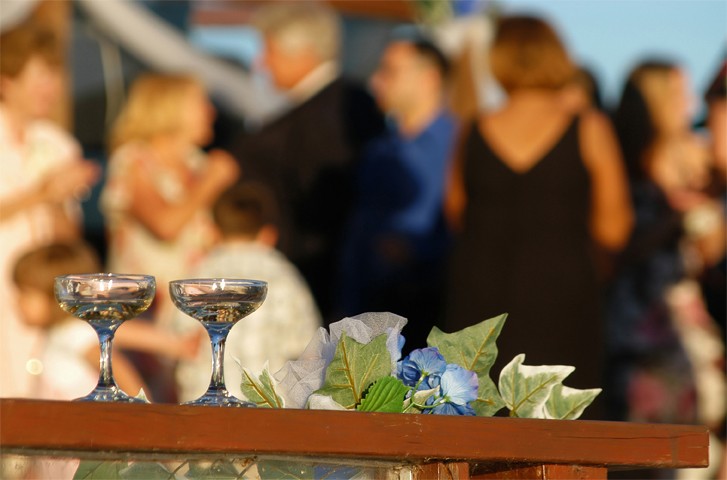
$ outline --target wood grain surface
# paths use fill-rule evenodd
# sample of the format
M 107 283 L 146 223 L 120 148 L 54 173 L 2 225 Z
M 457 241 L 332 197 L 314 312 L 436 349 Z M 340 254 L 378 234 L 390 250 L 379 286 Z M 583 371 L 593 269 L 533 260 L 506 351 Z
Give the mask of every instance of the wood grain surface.
M 85 403 L 10 399 L 0 399 L 0 446 L 6 449 L 178 453 L 218 453 L 268 455 L 294 455 L 430 462 L 440 461 L 485 464 L 533 464 L 537 463 L 615 467 L 645 467 L 668 468 L 701 467 L 708 465 L 708 429 L 700 426 L 640 424 L 609 422 L 467 417 L 300 410 L 201 407 L 154 404 Z

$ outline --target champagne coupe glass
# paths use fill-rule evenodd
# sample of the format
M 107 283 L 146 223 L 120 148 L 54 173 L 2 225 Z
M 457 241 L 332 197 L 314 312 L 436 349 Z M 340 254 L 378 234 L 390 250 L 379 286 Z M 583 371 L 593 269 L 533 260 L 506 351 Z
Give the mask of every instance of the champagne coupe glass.
M 256 405 L 238 399 L 229 393 L 225 387 L 223 366 L 225 344 L 228 333 L 235 323 L 252 313 L 262 305 L 267 293 L 267 283 L 263 281 L 240 279 L 216 278 L 188 279 L 171 281 L 169 286 L 171 297 L 176 307 L 184 313 L 200 321 L 207 331 L 211 339 L 213 365 L 210 385 L 206 393 L 198 399 L 184 404 L 193 405 L 248 407 Z
M 146 310 L 152 302 L 156 288 L 155 277 L 147 275 L 134 275 L 100 273 L 94 274 L 63 275 L 55 278 L 55 296 L 63 310 L 89 323 L 97 333 L 101 348 L 99 381 L 94 390 L 88 395 L 76 400 L 83 401 L 91 401 L 145 403 L 145 401 L 128 395 L 117 386 L 113 377 L 111 357 L 112 343 L 116 329 L 125 321 L 135 317 Z

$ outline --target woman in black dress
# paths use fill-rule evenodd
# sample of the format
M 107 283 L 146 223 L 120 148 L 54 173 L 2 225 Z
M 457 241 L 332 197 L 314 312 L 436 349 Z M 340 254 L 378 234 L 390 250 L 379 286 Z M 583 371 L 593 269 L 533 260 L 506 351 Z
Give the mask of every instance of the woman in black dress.
M 575 112 L 564 99 L 563 89 L 573 77 L 575 69 L 555 32 L 544 21 L 530 17 L 512 17 L 501 20 L 490 54 L 492 72 L 507 94 L 508 100 L 500 110 L 482 115 L 464 131 L 448 198 L 447 213 L 460 232 L 451 263 L 451 272 L 445 330 L 455 331 L 505 312 L 510 314 L 498 342 L 499 356 L 492 375 L 496 381 L 501 368 L 519 353 L 525 353 L 527 365 L 563 364 L 577 367 L 566 383 L 579 389 L 602 386 L 602 322 L 599 313 L 597 277 L 592 255 L 594 244 L 613 251 L 622 247 L 628 236 L 632 218 L 618 146 L 607 119 L 595 111 Z

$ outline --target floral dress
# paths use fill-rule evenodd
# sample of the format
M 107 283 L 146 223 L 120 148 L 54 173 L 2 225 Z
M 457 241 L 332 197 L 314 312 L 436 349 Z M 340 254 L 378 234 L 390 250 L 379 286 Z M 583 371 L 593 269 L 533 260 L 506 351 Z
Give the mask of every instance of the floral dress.
M 141 169 L 151 180 L 157 194 L 169 204 L 180 204 L 187 201 L 190 193 L 179 173 L 156 161 L 153 155 L 143 143 L 135 142 L 121 146 L 110 159 L 107 182 L 101 197 L 101 208 L 106 218 L 110 233 L 110 241 L 108 257 L 108 269 L 113 272 L 155 275 L 157 283 L 156 318 L 165 326 L 173 309 L 167 291 L 169 281 L 183 277 L 204 254 L 213 241 L 213 228 L 209 212 L 201 210 L 191 218 L 176 238 L 171 241 L 159 239 L 130 213 L 133 188 L 131 182 L 133 169 Z M 193 175 L 201 173 L 206 166 L 206 158 L 200 150 L 194 150 L 185 160 L 185 165 Z
M 621 256 L 619 267 L 614 280 L 607 293 L 608 361 L 606 393 L 611 419 L 661 423 L 693 423 L 696 418 L 696 395 L 692 366 L 673 318 L 673 310 L 668 303 L 673 290 L 687 277 L 679 245 L 683 235 L 681 215 L 670 207 L 664 194 L 654 183 L 643 181 L 631 187 L 636 216 L 636 226 L 628 246 Z

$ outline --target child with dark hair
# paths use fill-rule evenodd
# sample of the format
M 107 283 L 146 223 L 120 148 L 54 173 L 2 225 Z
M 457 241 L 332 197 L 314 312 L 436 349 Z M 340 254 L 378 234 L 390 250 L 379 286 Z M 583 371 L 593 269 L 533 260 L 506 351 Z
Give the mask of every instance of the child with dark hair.
M 83 242 L 72 243 L 54 243 L 31 250 L 23 254 L 16 263 L 13 270 L 13 280 L 17 288 L 18 308 L 22 321 L 29 327 L 39 330 L 43 333 L 27 366 L 36 380 L 29 395 L 36 398 L 59 400 L 70 400 L 88 394 L 98 381 L 99 355 L 99 343 L 93 329 L 84 322 L 69 315 L 58 306 L 54 293 L 54 282 L 56 275 L 94 273 L 101 271 L 101 266 L 94 250 Z M 168 333 L 145 322 L 131 320 L 124 323 L 116 334 L 115 346 L 169 356 L 173 358 L 192 357 L 196 354 L 198 335 L 182 337 Z M 114 375 L 120 388 L 135 396 L 143 385 L 142 380 L 130 362 L 119 352 L 114 351 Z
M 191 277 L 249 278 L 268 281 L 268 294 L 264 304 L 231 331 L 227 341 L 225 367 L 229 380 L 227 388 L 233 395 L 241 396 L 239 377 L 230 373 L 239 371 L 235 361 L 259 374 L 267 361 L 273 374 L 288 360 L 295 359 L 301 354 L 321 323 L 320 315 L 307 285 L 299 272 L 275 246 L 278 236 L 276 221 L 277 214 L 271 193 L 261 185 L 244 182 L 223 193 L 213 207 L 213 217 L 221 238 L 220 242 L 191 273 Z M 177 371 L 177 380 L 180 401 L 195 399 L 203 393 L 208 384 L 211 365 L 211 356 L 206 339 L 201 342 L 203 346 L 195 359 L 180 362 Z M 177 314 L 174 325 L 181 331 L 198 331 L 201 327 L 199 323 L 182 314 Z
M 15 265 L 13 279 L 18 290 L 18 306 L 22 320 L 27 325 L 42 330 L 44 334 L 34 356 L 29 362 L 30 368 L 37 379 L 35 387 L 31 392 L 32 397 L 57 400 L 69 400 L 83 396 L 92 390 L 98 380 L 99 344 L 93 329 L 83 321 L 70 316 L 59 307 L 54 297 L 54 280 L 56 276 L 72 273 L 94 273 L 100 271 L 100 263 L 94 252 L 83 243 L 56 243 L 32 250 L 22 255 Z M 128 361 L 122 356 L 114 352 L 114 375 L 120 387 L 134 396 L 142 386 L 142 380 Z

